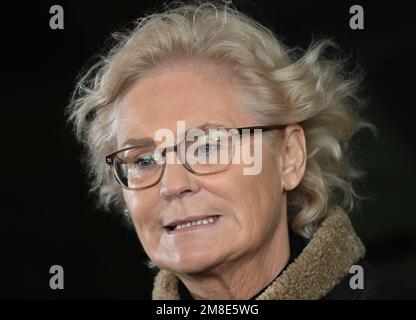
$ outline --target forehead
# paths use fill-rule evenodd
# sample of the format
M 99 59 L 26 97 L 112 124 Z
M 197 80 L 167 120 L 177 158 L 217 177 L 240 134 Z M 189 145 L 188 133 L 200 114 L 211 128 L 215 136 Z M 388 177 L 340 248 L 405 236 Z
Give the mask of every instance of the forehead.
M 242 112 L 237 102 L 238 88 L 223 77 L 218 77 L 208 71 L 198 71 L 190 69 L 182 70 L 173 70 L 169 69 L 146 78 L 142 79 L 134 85 L 121 101 L 117 116 L 118 129 L 117 133 L 119 145 L 124 139 L 152 136 L 155 131 L 162 128 L 166 128 L 176 132 L 177 121 L 185 121 L 186 129 L 199 126 L 206 123 L 215 123 L 229 127 L 249 125 L 253 124 L 252 117 Z

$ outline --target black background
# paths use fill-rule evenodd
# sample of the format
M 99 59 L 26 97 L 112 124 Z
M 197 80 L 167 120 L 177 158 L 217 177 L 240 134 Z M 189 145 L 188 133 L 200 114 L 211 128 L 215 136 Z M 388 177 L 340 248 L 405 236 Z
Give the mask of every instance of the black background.
M 0 4 L 1 20 L 1 129 L 2 145 L 0 240 L 0 298 L 129 298 L 150 299 L 153 275 L 144 265 L 145 257 L 135 233 L 123 226 L 121 217 L 95 210 L 87 191 L 86 176 L 79 161 L 82 150 L 77 144 L 65 122 L 64 109 L 67 104 L 77 76 L 94 54 L 105 52 L 105 41 L 113 32 L 130 25 L 132 21 L 160 5 L 162 1 L 54 1 Z M 416 41 L 416 14 L 408 1 L 381 2 L 300 1 L 232 1 L 236 6 L 275 31 L 290 46 L 306 47 L 313 37 L 329 35 L 368 72 L 363 89 L 370 102 L 364 115 L 380 129 L 377 140 L 365 131 L 356 138 L 361 166 L 368 174 L 358 187 L 370 198 L 353 217 L 356 228 L 367 247 L 369 260 L 378 267 L 407 281 L 416 282 L 416 213 L 414 208 L 416 171 L 416 161 L 413 112 L 415 107 Z M 65 14 L 65 30 L 50 30 L 49 25 L 49 8 L 54 4 L 62 4 Z M 354 4 L 362 4 L 365 14 L 365 30 L 349 29 L 349 7 Z M 62 265 L 65 271 L 65 290 L 49 289 L 49 267 L 55 264 Z

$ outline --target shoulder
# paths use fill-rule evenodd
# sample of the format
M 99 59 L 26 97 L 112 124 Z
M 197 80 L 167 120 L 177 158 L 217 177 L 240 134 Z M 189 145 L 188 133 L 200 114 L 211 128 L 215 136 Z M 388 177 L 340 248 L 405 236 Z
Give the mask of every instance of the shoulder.
M 402 281 L 389 274 L 381 272 L 365 259 L 362 259 L 355 264 L 357 268 L 353 269 L 353 272 L 349 273 L 322 299 L 327 300 L 376 300 L 399 299 L 416 299 L 416 286 Z

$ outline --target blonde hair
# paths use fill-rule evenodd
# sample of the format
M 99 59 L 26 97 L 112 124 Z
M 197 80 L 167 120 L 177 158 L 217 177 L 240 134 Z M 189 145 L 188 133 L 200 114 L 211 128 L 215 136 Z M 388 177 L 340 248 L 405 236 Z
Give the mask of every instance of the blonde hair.
M 365 127 L 375 129 L 358 115 L 363 103 L 357 98 L 362 72 L 348 72 L 346 66 L 347 59 L 328 54 L 329 49 L 339 49 L 331 39 L 315 40 L 305 51 L 298 48 L 289 49 L 267 28 L 227 4 L 209 2 L 202 4 L 174 3 L 172 7 L 166 7 L 164 12 L 151 14 L 138 20 L 131 30 L 114 34 L 110 51 L 84 73 L 78 82 L 68 109 L 69 120 L 74 126 L 77 137 L 86 149 L 86 164 L 90 175 L 91 191 L 99 197 L 97 203 L 109 210 L 116 207 L 126 214 L 120 186 L 115 182 L 104 161 L 105 156 L 115 150 L 115 113 L 117 103 L 135 82 L 162 65 L 196 61 L 225 66 L 238 81 L 242 94 L 238 97 L 242 108 L 250 112 L 264 124 L 286 124 L 299 123 L 305 132 L 307 147 L 307 164 L 303 179 L 295 189 L 288 192 L 288 216 L 292 230 L 310 239 L 322 220 L 336 210 L 351 211 L 359 197 L 352 186 L 352 181 L 360 176 L 361 172 L 354 167 L 350 155 L 350 140 L 356 132 Z

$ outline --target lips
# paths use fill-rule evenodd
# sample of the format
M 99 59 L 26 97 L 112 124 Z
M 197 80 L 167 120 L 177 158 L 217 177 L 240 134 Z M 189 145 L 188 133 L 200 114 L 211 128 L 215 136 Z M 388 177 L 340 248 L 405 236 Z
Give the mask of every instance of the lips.
M 203 220 L 211 218 L 214 218 L 215 220 L 220 216 L 218 215 L 200 215 L 196 216 L 189 216 L 183 219 L 177 219 L 166 225 L 163 227 L 170 231 L 174 231 L 176 226 L 179 225 L 183 225 L 189 223 L 195 222 L 199 220 Z

